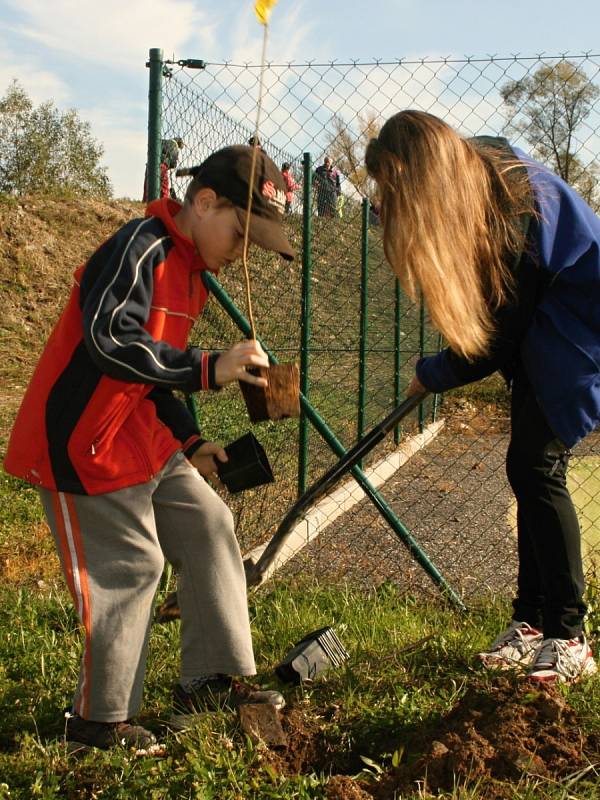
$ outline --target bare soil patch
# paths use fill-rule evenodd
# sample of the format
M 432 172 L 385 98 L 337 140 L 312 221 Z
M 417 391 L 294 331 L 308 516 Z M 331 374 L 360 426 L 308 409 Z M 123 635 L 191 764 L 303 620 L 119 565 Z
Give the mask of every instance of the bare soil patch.
M 473 684 L 453 710 L 441 721 L 434 739 L 423 749 L 414 762 L 400 767 L 384 779 L 372 794 L 378 800 L 387 800 L 399 792 L 415 790 L 418 783 L 432 793 L 442 790 L 450 791 L 455 783 L 476 782 L 486 786 L 486 798 L 506 797 L 501 783 L 513 783 L 524 774 L 547 779 L 560 779 L 595 765 L 590 771 L 598 775 L 600 755 L 598 738 L 582 731 L 575 713 L 558 689 L 550 687 L 536 688 L 526 682 L 499 678 L 491 688 Z
M 455 785 L 477 784 L 485 797 L 494 800 L 512 797 L 515 783 L 524 775 L 545 780 L 559 780 L 587 770 L 589 778 L 600 777 L 600 737 L 584 732 L 576 715 L 559 689 L 552 687 L 537 688 L 522 679 L 499 677 L 490 686 L 481 682 L 473 683 L 451 711 L 438 721 L 429 720 L 405 741 L 397 740 L 395 747 L 403 752 L 401 765 L 384 772 L 377 782 L 337 773 L 335 750 L 327 742 L 321 721 L 329 714 L 315 714 L 314 707 L 293 706 L 284 712 L 282 722 L 288 737 L 288 747 L 264 751 L 263 762 L 279 773 L 286 775 L 315 772 L 331 772 L 326 791 L 327 800 L 388 800 L 420 791 L 433 795 L 440 791 L 451 791 Z

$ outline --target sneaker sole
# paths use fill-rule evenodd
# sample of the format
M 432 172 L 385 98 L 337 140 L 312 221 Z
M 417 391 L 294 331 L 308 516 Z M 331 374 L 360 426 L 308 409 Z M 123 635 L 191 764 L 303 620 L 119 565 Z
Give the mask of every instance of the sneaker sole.
M 103 748 L 99 748 L 89 744 L 73 740 L 65 740 L 66 752 L 68 756 L 79 757 L 96 750 L 103 750 Z M 146 747 L 135 749 L 135 754 L 142 756 L 162 756 L 166 755 L 166 750 L 163 744 L 154 743 Z M 112 750 L 123 746 L 116 743 L 113 747 L 108 749 Z
M 90 745 L 81 742 L 70 740 L 64 742 L 66 747 L 66 751 L 67 755 L 72 756 L 81 756 L 96 749 Z
M 594 659 L 589 659 L 584 665 L 579 673 L 576 677 L 571 679 L 565 678 L 556 673 L 553 673 L 546 676 L 540 675 L 541 676 L 529 675 L 528 674 L 527 679 L 535 683 L 553 684 L 557 683 L 566 684 L 574 684 L 595 674 L 598 672 L 598 667 Z

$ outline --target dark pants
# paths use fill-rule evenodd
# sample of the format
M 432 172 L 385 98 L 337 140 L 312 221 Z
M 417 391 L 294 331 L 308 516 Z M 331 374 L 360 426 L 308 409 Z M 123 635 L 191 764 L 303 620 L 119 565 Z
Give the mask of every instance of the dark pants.
M 323 217 L 334 217 L 336 214 L 336 210 L 337 196 L 334 191 L 330 190 L 326 187 L 319 186 L 317 189 L 317 194 L 316 198 L 317 202 L 317 208 L 318 216 Z
M 581 554 L 581 539 L 577 515 L 566 485 L 566 471 L 570 452 L 548 426 L 522 368 L 517 374 L 513 383 L 511 417 L 512 429 L 506 464 L 508 478 L 517 499 L 517 514 L 519 565 L 517 598 L 513 601 L 514 620 L 524 621 L 543 631 L 545 638 L 574 638 L 581 633 L 586 607 L 583 601 L 584 581 Z

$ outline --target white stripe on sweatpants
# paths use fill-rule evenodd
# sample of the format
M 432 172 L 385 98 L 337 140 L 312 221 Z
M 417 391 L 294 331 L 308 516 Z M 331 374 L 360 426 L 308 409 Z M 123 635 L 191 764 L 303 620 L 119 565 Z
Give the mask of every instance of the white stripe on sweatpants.
M 70 556 L 74 582 L 74 586 L 76 591 L 78 608 L 77 606 L 79 618 L 83 623 L 83 596 L 79 572 L 79 565 L 74 542 L 71 522 L 66 502 L 65 496 L 63 492 L 58 492 L 59 499 L 62 510 Z

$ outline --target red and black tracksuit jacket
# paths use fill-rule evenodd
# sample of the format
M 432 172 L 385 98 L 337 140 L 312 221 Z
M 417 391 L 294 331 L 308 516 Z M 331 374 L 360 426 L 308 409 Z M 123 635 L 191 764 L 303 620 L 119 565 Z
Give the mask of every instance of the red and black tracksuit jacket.
M 149 204 L 146 218 L 130 221 L 105 242 L 76 273 L 69 301 L 48 341 L 27 390 L 11 434 L 5 465 L 7 472 L 50 490 L 92 495 L 109 492 L 149 480 L 180 447 L 189 455 L 202 443 L 195 421 L 183 402 L 173 394 L 173 389 L 188 392 L 215 388 L 214 364 L 218 354 L 187 346 L 190 329 L 206 302 L 207 292 L 201 280 L 201 271 L 207 268 L 191 241 L 181 234 L 172 219 L 182 206 L 168 198 Z

